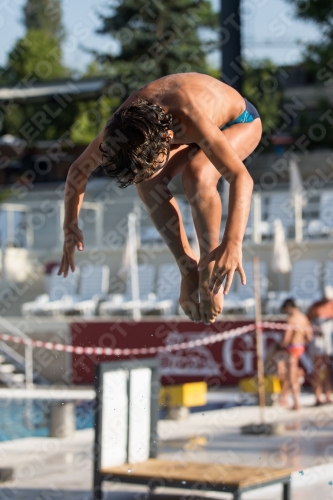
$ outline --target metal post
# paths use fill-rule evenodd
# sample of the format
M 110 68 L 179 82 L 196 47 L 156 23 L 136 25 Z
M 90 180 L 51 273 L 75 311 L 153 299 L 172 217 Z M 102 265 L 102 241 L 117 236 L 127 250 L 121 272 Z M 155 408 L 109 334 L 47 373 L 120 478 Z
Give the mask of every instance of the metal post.
M 241 498 L 241 491 L 242 490 L 238 489 L 234 491 L 233 496 L 233 500 L 240 500 Z
M 14 211 L 10 209 L 7 209 L 7 242 L 11 244 L 11 246 L 14 246 L 15 238 L 14 219 Z
M 292 478 L 289 478 L 289 481 L 284 483 L 283 486 L 283 500 L 291 500 L 291 484 L 290 479 Z
M 136 227 L 137 243 L 137 247 L 140 248 L 141 248 L 141 206 L 139 202 L 137 201 L 135 201 L 133 210 L 137 217 L 136 222 Z
M 262 333 L 262 329 L 261 322 L 262 324 L 261 304 L 260 281 L 260 269 L 259 260 L 258 256 L 254 256 L 253 259 L 254 281 L 255 303 L 256 338 L 257 364 L 258 379 L 258 383 L 259 405 L 260 409 L 261 423 L 265 422 L 264 421 L 265 395 L 264 368 L 263 356 Z
M 99 472 L 95 470 L 94 473 L 93 492 L 93 496 L 92 500 L 102 500 L 103 496 L 102 483 L 103 476 L 98 473 Z
M 27 249 L 31 249 L 33 248 L 34 240 L 33 219 L 33 215 L 32 211 L 28 211 L 27 214 L 27 224 L 26 233 Z
M 295 226 L 295 241 L 298 242 L 302 242 L 303 238 L 303 221 L 302 216 L 303 202 L 303 198 L 302 193 L 296 193 L 294 196 L 294 204 Z
M 128 216 L 128 238 L 129 244 L 130 264 L 131 282 L 133 306 L 133 319 L 137 321 L 141 319 L 140 301 L 139 282 L 138 272 L 137 255 L 137 244 L 136 225 L 136 221 L 137 217 L 135 213 L 131 212 Z
M 64 203 L 63 201 L 59 201 L 59 216 L 58 223 L 59 221 L 59 226 L 58 231 L 59 229 L 59 234 L 57 240 L 59 247 L 63 245 L 59 243 L 62 242 L 64 217 L 65 215 L 65 208 Z
M 261 195 L 258 193 L 254 193 L 253 196 L 253 203 L 252 222 L 253 226 L 252 231 L 252 241 L 255 243 L 261 243 L 262 240 L 261 235 Z
M 33 349 L 32 345 L 26 344 L 25 347 L 25 376 L 26 388 L 29 389 L 33 388 Z
M 102 248 L 103 236 L 103 219 L 104 217 L 103 206 L 99 203 L 96 209 L 97 213 L 96 230 L 96 240 L 98 248 Z
M 220 15 L 221 31 L 222 75 L 222 81 L 233 87 L 240 93 L 242 92 L 242 83 L 243 71 L 241 57 L 241 29 L 240 6 L 240 0 L 221 0 L 221 13 Z
M 73 436 L 75 429 L 75 403 L 68 401 L 58 401 L 53 403 L 51 408 L 50 423 L 50 437 L 64 438 Z
M 4 240 L 2 241 L 1 250 L 1 277 L 4 282 L 6 279 L 6 241 Z

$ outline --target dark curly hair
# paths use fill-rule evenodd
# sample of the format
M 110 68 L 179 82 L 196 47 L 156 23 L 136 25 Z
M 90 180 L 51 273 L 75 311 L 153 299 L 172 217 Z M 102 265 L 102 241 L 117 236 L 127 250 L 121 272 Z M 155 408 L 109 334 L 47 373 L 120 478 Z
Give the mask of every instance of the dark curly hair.
M 286 308 L 291 307 L 291 308 L 295 308 L 297 307 L 296 303 L 294 299 L 290 297 L 285 300 L 281 306 L 281 311 L 283 312 Z
M 122 108 L 113 115 L 106 125 L 103 140 L 98 149 L 103 153 L 101 166 L 108 177 L 115 178 L 122 189 L 132 184 L 137 184 L 148 178 L 166 162 L 159 160 L 162 153 L 168 158 L 170 151 L 170 137 L 167 131 L 171 129 L 172 118 L 171 114 L 166 114 L 160 106 L 154 104 L 147 99 L 138 99 L 138 101 Z

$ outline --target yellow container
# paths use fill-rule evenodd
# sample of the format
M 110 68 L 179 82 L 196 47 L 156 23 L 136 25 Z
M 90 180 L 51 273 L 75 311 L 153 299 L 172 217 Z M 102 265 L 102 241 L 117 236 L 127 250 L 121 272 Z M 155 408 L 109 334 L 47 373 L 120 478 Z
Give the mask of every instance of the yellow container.
M 280 380 L 276 376 L 270 375 L 264 377 L 265 387 L 265 393 L 270 394 L 276 394 L 281 392 L 281 387 Z M 252 393 L 258 393 L 258 380 L 255 376 L 251 378 L 246 378 L 242 379 L 239 383 L 240 388 L 243 392 Z
M 179 406 L 191 407 L 198 406 L 204 406 L 207 402 L 207 384 L 204 382 L 194 382 L 192 383 L 186 383 L 181 385 L 167 386 L 162 387 L 160 391 L 160 406 L 164 407 Z

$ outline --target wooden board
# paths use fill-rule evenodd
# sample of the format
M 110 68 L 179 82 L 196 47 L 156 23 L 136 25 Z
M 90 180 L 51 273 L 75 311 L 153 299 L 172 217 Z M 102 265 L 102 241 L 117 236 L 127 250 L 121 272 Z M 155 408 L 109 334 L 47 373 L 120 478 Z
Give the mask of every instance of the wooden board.
M 136 478 L 149 481 L 153 478 L 165 480 L 165 486 L 171 486 L 172 482 L 176 482 L 190 485 L 204 483 L 217 486 L 228 486 L 240 488 L 262 484 L 287 477 L 292 473 L 292 469 L 283 469 L 260 467 L 254 467 L 215 463 L 183 462 L 173 462 L 165 460 L 154 459 L 150 459 L 144 462 L 133 464 L 127 464 L 102 470 L 101 474 L 111 474 L 126 481 L 126 477 L 131 476 L 131 483 Z

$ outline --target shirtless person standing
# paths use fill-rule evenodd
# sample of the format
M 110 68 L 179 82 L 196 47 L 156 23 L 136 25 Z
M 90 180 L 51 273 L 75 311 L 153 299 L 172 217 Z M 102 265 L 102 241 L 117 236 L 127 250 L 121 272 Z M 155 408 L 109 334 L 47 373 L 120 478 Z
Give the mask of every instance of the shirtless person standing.
M 260 141 L 262 130 L 261 122 L 257 110 L 231 87 L 207 75 L 195 73 L 187 73 L 166 76 L 143 87 L 129 97 L 111 117 L 103 129 L 70 168 L 65 186 L 65 214 L 64 227 L 65 239 L 62 260 L 58 274 L 68 275 L 69 268 L 74 271 L 74 249 L 83 250 L 83 236 L 78 226 L 78 217 L 89 175 L 101 164 L 107 176 L 116 179 L 121 188 L 135 183 L 141 199 L 146 207 L 152 221 L 173 254 L 181 273 L 180 305 L 191 320 L 210 324 L 223 310 L 223 295 L 228 293 L 235 271 L 239 272 L 243 286 L 247 280 L 242 265 L 242 242 L 248 218 L 253 187 L 253 181 L 242 161 L 251 154 Z M 177 173 L 181 173 L 185 194 L 190 204 L 200 249 L 200 261 L 190 247 L 182 221 L 178 205 L 168 189 L 169 183 Z M 222 175 L 230 184 L 228 217 L 222 243 L 219 238 L 222 208 L 216 184 Z
M 281 395 L 281 404 L 285 407 L 287 395 L 290 389 L 294 398 L 294 409 L 297 410 L 300 408 L 299 399 L 300 390 L 298 370 L 298 364 L 300 357 L 305 353 L 305 347 L 312 339 L 312 329 L 311 324 L 306 315 L 301 312 L 297 307 L 293 299 L 286 299 L 281 308 L 281 311 L 288 315 L 287 323 L 288 327 L 285 333 L 281 346 L 285 348 L 288 355 L 287 366 L 287 372 L 285 380 L 283 384 Z

